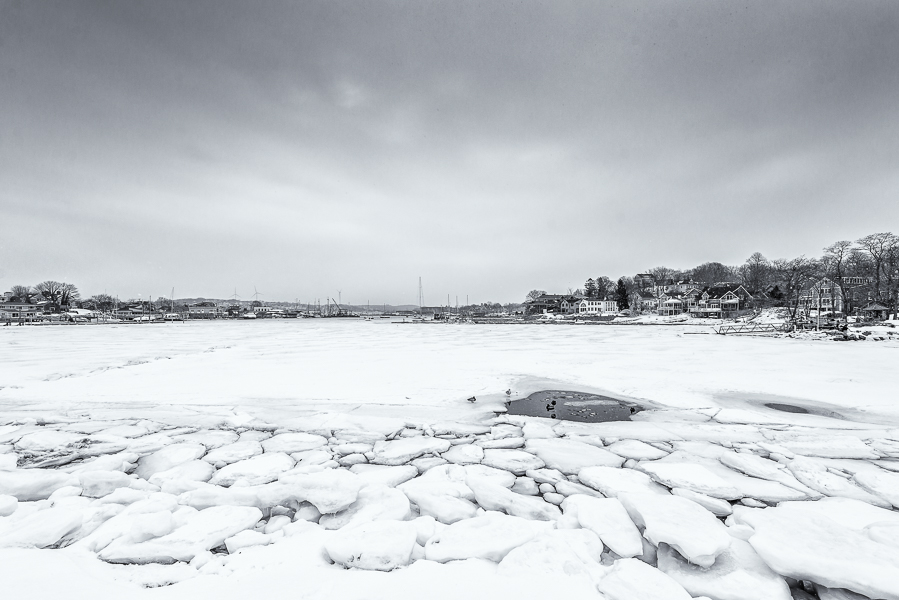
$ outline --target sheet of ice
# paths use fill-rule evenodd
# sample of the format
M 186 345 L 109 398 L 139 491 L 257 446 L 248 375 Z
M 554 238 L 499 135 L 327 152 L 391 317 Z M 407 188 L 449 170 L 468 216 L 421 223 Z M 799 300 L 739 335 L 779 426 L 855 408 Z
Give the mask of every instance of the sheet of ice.
M 201 430 L 195 432 L 178 435 L 172 438 L 174 442 L 197 443 L 201 444 L 209 450 L 216 449 L 220 447 L 234 443 L 238 440 L 238 434 L 229 430 Z
M 853 476 L 852 481 L 861 488 L 881 498 L 895 507 L 899 509 L 899 473 L 893 473 L 883 470 L 879 471 L 870 471 L 857 473 Z
M 479 516 L 459 521 L 448 526 L 431 538 L 425 547 L 426 559 L 441 562 L 479 558 L 499 562 L 513 549 L 529 541 L 541 533 L 552 529 L 552 523 L 545 521 L 534 521 L 491 511 Z
M 786 467 L 778 462 L 761 457 L 754 454 L 743 452 L 725 452 L 718 456 L 719 461 L 730 468 L 750 476 L 777 482 L 816 497 L 815 492 L 798 481 Z
M 805 439 L 783 440 L 776 440 L 781 445 L 799 455 L 815 457 L 861 459 L 877 459 L 881 456 L 857 437 L 846 435 L 828 435 L 824 439 L 810 436 Z
M 723 500 L 681 488 L 672 488 L 671 493 L 695 502 L 716 516 L 721 517 L 725 517 L 733 513 L 730 503 Z
M 149 482 L 160 487 L 167 481 L 180 480 L 203 482 L 209 481 L 216 469 L 208 462 L 201 460 L 193 460 L 181 464 L 164 471 L 158 472 L 151 476 Z
M 618 496 L 634 523 L 643 530 L 643 536 L 658 547 L 662 543 L 667 543 L 678 551 L 681 555 L 692 563 L 704 567 L 710 567 L 718 556 L 729 547 L 731 538 L 723 525 L 711 512 L 694 502 L 678 496 L 670 495 L 623 493 Z
M 572 515 L 577 519 L 581 526 L 595 533 L 613 552 L 622 557 L 629 558 L 642 555 L 643 551 L 640 533 L 620 501 L 615 498 L 598 498 L 582 495 L 574 495 L 566 497 L 562 504 L 562 508 L 566 516 Z
M 844 588 L 874 598 L 886 600 L 899 600 L 899 549 L 874 541 L 864 534 L 844 526 L 833 520 L 793 505 L 766 509 L 735 512 L 736 521 L 750 525 L 755 531 L 749 542 L 769 567 L 781 575 L 809 581 L 831 588 Z
M 417 535 L 416 528 L 412 523 L 392 520 L 381 520 L 364 523 L 337 531 L 328 539 L 325 545 L 328 554 L 333 561 L 343 566 L 369 570 L 389 571 L 409 564 Z
M 463 475 L 456 479 L 440 476 L 440 471 L 436 471 L 432 474 L 427 474 L 410 480 L 396 487 L 409 498 L 412 503 L 417 505 L 422 515 L 431 516 L 441 523 L 450 524 L 473 517 L 477 511 L 477 506 L 473 503 L 474 493 L 464 482 Z
M 374 456 L 371 461 L 376 464 L 393 465 L 405 464 L 418 457 L 428 453 L 439 453 L 446 452 L 450 447 L 450 442 L 444 439 L 425 436 L 420 437 L 404 438 L 391 441 L 380 441 L 375 443 L 373 450 Z
M 689 593 L 676 581 L 661 571 L 633 558 L 618 559 L 597 584 L 597 589 L 609 600 L 658 600 L 662 599 L 671 600 L 691 600 Z
M 484 457 L 484 449 L 478 445 L 472 444 L 462 444 L 453 446 L 447 451 L 440 456 L 451 463 L 460 464 L 476 464 L 481 462 Z
M 323 515 L 318 523 L 326 529 L 339 529 L 345 527 L 350 527 L 366 522 L 380 520 L 396 520 L 401 521 L 408 520 L 411 516 L 409 499 L 402 492 L 397 489 L 378 484 L 372 484 L 361 489 L 355 502 L 343 511 L 332 515 Z
M 102 497 L 112 493 L 118 488 L 127 487 L 138 489 L 146 489 L 157 491 L 156 487 L 136 477 L 131 477 L 120 471 L 107 471 L 91 470 L 78 473 L 78 484 L 84 496 L 95 498 Z
M 688 462 L 647 462 L 640 464 L 640 469 L 658 482 L 670 488 L 682 488 L 713 497 L 730 500 L 741 498 L 743 495 L 739 489 L 704 466 L 696 463 Z
M 488 449 L 484 451 L 484 457 L 481 464 L 499 469 L 505 470 L 517 475 L 523 475 L 529 470 L 544 468 L 545 464 L 543 460 L 531 453 L 515 449 Z
M 865 502 L 853 499 L 838 497 L 833 497 L 814 502 L 786 502 L 779 505 L 790 509 L 810 512 L 830 519 L 845 527 L 861 532 L 873 524 L 884 523 L 899 525 L 899 512 L 874 506 Z
M 63 472 L 49 469 L 13 469 L 0 472 L 0 494 L 14 496 L 20 501 L 31 501 L 47 499 L 54 491 L 60 488 L 79 484 L 77 477 Z
M 48 428 L 43 428 L 39 430 L 26 434 L 14 443 L 16 451 L 22 453 L 38 453 L 55 451 L 72 446 L 87 439 L 86 435 L 60 431 Z
M 290 432 L 276 435 L 270 438 L 261 441 L 261 445 L 266 453 L 275 453 L 279 452 L 288 454 L 316 449 L 327 444 L 327 439 L 321 436 L 308 433 L 298 432 Z
M 414 467 L 409 465 L 395 466 L 360 464 L 351 466 L 350 471 L 356 474 L 363 485 L 378 484 L 382 484 L 391 487 L 395 487 L 417 476 L 419 471 Z
M 18 505 L 18 501 L 16 497 L 9 495 L 4 495 L 0 494 L 0 517 L 6 517 L 14 513 Z
M 209 452 L 202 459 L 212 464 L 218 466 L 222 466 L 250 458 L 263 453 L 263 449 L 260 443 L 254 440 L 244 440 L 221 446 Z
M 13 547 L 18 546 L 42 548 L 55 544 L 66 535 L 74 531 L 82 525 L 82 511 L 66 508 L 49 508 L 34 512 L 9 524 L 0 522 L 0 547 Z
M 219 506 L 210 508 L 194 513 L 185 524 L 166 535 L 142 542 L 134 542 L 127 538 L 118 538 L 97 553 L 100 558 L 109 562 L 142 564 L 152 562 L 168 563 L 175 561 L 189 561 L 199 553 L 221 545 L 225 540 L 241 531 L 255 526 L 262 516 L 260 509 L 249 507 Z
M 799 457 L 789 462 L 788 467 L 794 476 L 804 485 L 826 496 L 841 497 L 856 499 L 867 503 L 886 508 L 892 507 L 890 502 L 865 490 L 843 477 L 828 471 L 826 465 L 811 459 Z
M 355 502 L 362 485 L 357 476 L 349 471 L 342 469 L 329 469 L 317 473 L 301 474 L 283 474 L 279 475 L 279 481 L 291 487 L 296 494 L 312 504 L 323 514 L 336 513 L 347 508 Z
M 509 552 L 498 565 L 497 574 L 510 577 L 532 577 L 537 575 L 549 578 L 577 578 L 583 580 L 584 585 L 592 587 L 602 571 L 599 564 L 603 547 L 602 543 L 592 531 L 582 529 L 554 530 L 541 534 Z
M 704 568 L 689 564 L 679 554 L 666 544 L 660 544 L 658 551 L 658 568 L 680 584 L 693 596 L 705 596 L 719 600 L 792 600 L 790 590 L 783 578 L 769 568 L 748 542 L 733 538 L 729 548 L 719 555 L 711 567 Z
M 209 481 L 210 484 L 216 485 L 229 486 L 238 481 L 242 481 L 249 485 L 258 485 L 277 480 L 280 474 L 292 468 L 295 464 L 294 459 L 282 452 L 271 451 L 245 460 L 232 463 L 216 471 Z
M 526 450 L 533 452 L 550 468 L 556 469 L 567 475 L 577 474 L 583 468 L 596 466 L 619 467 L 624 463 L 625 458 L 596 446 L 569 439 L 555 438 L 557 439 L 531 439 L 526 442 Z
M 578 474 L 578 478 L 581 482 L 611 498 L 616 497 L 620 494 L 629 492 L 640 493 L 669 494 L 668 489 L 652 480 L 649 476 L 642 472 L 633 469 L 604 467 L 588 467 L 581 470 Z
M 556 437 L 556 434 L 552 425 L 536 419 L 529 419 L 522 427 L 522 435 L 527 439 L 548 439 Z
M 206 447 L 197 443 L 179 443 L 169 445 L 149 455 L 141 457 L 138 461 L 135 474 L 142 479 L 149 480 L 155 473 L 168 470 L 178 465 L 203 457 L 206 453 Z
M 242 549 L 257 546 L 263 546 L 275 542 L 280 537 L 253 530 L 244 530 L 224 540 L 224 544 L 229 554 L 234 554 Z
M 665 456 L 669 453 L 638 440 L 622 440 L 611 444 L 606 448 L 610 451 L 626 459 L 643 460 L 655 460 Z

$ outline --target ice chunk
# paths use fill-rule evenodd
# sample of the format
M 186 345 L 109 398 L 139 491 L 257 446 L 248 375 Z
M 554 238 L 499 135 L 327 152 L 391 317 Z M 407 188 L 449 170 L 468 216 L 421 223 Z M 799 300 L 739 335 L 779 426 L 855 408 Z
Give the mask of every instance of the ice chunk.
M 620 501 L 614 498 L 599 498 L 583 495 L 573 495 L 568 497 L 563 501 L 562 506 L 566 516 L 573 514 L 577 519 L 581 526 L 592 531 L 614 552 L 620 556 L 628 558 L 642 555 L 643 550 L 640 533 Z
M 717 457 L 720 462 L 730 468 L 750 476 L 777 482 L 808 494 L 813 497 L 821 497 L 817 493 L 801 483 L 781 464 L 765 458 L 744 452 L 725 452 Z
M 53 492 L 62 487 L 78 485 L 78 480 L 75 476 L 58 471 L 47 469 L 14 469 L 0 472 L 0 494 L 14 496 L 20 501 L 31 501 L 47 499 Z
M 224 543 L 230 555 L 243 548 L 263 545 L 267 545 L 273 542 L 276 538 L 271 535 L 257 531 L 249 530 L 244 530 L 226 539 Z
M 873 471 L 857 472 L 852 479 L 858 486 L 892 504 L 894 507 L 899 508 L 899 474 L 893 473 L 883 470 Z
M 16 452 L 21 452 L 38 453 L 56 451 L 72 445 L 78 444 L 88 439 L 85 435 L 43 428 L 23 436 L 15 443 Z
M 601 570 L 599 563 L 603 547 L 602 543 L 594 533 L 585 529 L 553 530 L 544 533 L 510 551 L 498 565 L 497 574 L 516 577 L 582 577 L 591 583 Z
M 814 460 L 800 457 L 789 462 L 788 467 L 795 477 L 803 484 L 816 491 L 828 496 L 850 498 L 863 501 L 873 505 L 887 508 L 891 508 L 891 503 L 855 485 L 850 481 L 846 479 L 828 471 L 825 465 Z
M 150 483 L 158 486 L 162 486 L 164 482 L 177 480 L 182 481 L 186 481 L 207 482 L 212 476 L 216 469 L 208 462 L 201 460 L 193 460 L 181 464 L 164 471 L 155 473 L 150 479 Z
M 496 484 L 510 489 L 514 484 L 516 480 L 516 476 L 508 471 L 480 464 L 478 465 L 468 465 L 464 466 L 464 475 L 459 475 L 464 479 L 470 476 L 486 477 Z
M 295 464 L 293 459 L 286 454 L 279 452 L 267 452 L 245 460 L 232 463 L 216 471 L 208 483 L 216 485 L 229 486 L 240 480 L 244 480 L 250 485 L 258 485 L 277 480 L 280 474 L 292 468 Z
M 845 589 L 834 589 L 816 585 L 814 590 L 817 592 L 819 600 L 869 600 L 868 598 Z
M 899 512 L 874 506 L 859 500 L 837 497 L 833 497 L 814 502 L 787 502 L 777 505 L 793 509 L 811 512 L 831 519 L 843 526 L 860 532 L 872 524 L 890 522 L 899 525 Z
M 524 475 L 527 470 L 544 468 L 545 464 L 543 460 L 533 454 L 521 450 L 509 449 L 489 449 L 484 451 L 484 457 L 481 464 L 508 471 L 516 475 Z
M 625 459 L 618 455 L 593 445 L 569 439 L 532 439 L 527 441 L 526 449 L 535 453 L 550 468 L 556 469 L 567 475 L 577 474 L 583 468 L 595 466 L 620 467 Z
M 524 447 L 526 441 L 524 437 L 506 437 L 508 438 L 492 439 L 480 439 L 475 441 L 474 444 L 479 446 L 484 449 L 515 449 Z
M 546 483 L 554 484 L 560 481 L 567 481 L 566 476 L 559 471 L 552 469 L 543 468 L 539 469 L 534 469 L 526 471 L 526 475 L 539 484 Z
M 876 452 L 857 437 L 848 435 L 828 435 L 824 437 L 810 437 L 794 439 L 782 439 L 776 440 L 780 445 L 797 454 L 804 456 L 828 458 L 871 459 L 881 458 Z
M 337 456 L 346 456 L 354 454 L 363 454 L 372 450 L 373 446 L 372 444 L 360 443 L 344 443 L 333 446 L 333 450 Z
M 555 491 L 565 497 L 577 494 L 600 498 L 605 497 L 601 493 L 587 486 L 577 483 L 565 480 L 554 483 Z
M 348 568 L 352 567 L 369 570 L 389 571 L 409 564 L 417 534 L 415 526 L 410 522 L 386 520 L 363 523 L 355 527 L 340 529 L 325 541 L 325 548 L 332 561 Z
M 706 596 L 720 600 L 755 600 L 762 598 L 769 600 L 791 600 L 790 590 L 783 578 L 769 568 L 748 542 L 738 539 L 732 539 L 730 547 L 717 558 L 710 568 L 702 568 L 688 563 L 676 552 L 666 544 L 660 544 L 658 551 L 658 568 L 679 583 L 693 596 Z
M 130 539 L 135 542 L 140 542 L 166 535 L 172 532 L 176 526 L 176 522 L 171 512 L 165 511 L 158 511 L 156 512 L 139 514 L 135 515 L 131 524 Z
M 452 446 L 449 450 L 440 456 L 451 463 L 460 464 L 473 464 L 480 463 L 484 456 L 484 449 L 479 446 L 472 444 L 462 444 Z
M 202 552 L 220 545 L 227 539 L 241 531 L 253 527 L 263 516 L 259 509 L 250 507 L 218 506 L 193 513 L 186 523 L 169 534 L 143 542 L 135 542 L 125 538 L 115 540 L 97 554 L 100 558 L 109 562 L 145 564 L 151 562 L 169 563 L 176 561 L 189 561 Z
M 527 439 L 548 439 L 556 437 L 556 433 L 551 425 L 534 420 L 529 420 L 522 426 L 522 434 Z
M 66 472 L 75 473 L 90 471 L 118 471 L 127 472 L 133 469 L 139 458 L 139 454 L 131 452 L 126 451 L 118 453 L 102 455 L 85 461 L 71 464 L 59 469 Z
M 695 502 L 673 495 L 639 494 L 625 493 L 618 496 L 631 518 L 638 527 L 644 528 L 643 536 L 655 545 L 666 543 L 673 547 L 690 562 L 705 567 L 711 567 L 717 556 L 729 548 L 731 539 L 722 523 L 710 512 Z
M 516 493 L 533 496 L 539 493 L 538 487 L 534 480 L 528 477 L 518 477 L 510 490 Z
M 34 512 L 17 521 L 4 531 L 0 529 L 0 547 L 9 547 L 18 546 L 42 548 L 55 544 L 61 539 L 82 526 L 82 514 L 80 510 L 60 507 L 56 507 Z
M 561 513 L 557 507 L 538 497 L 521 495 L 495 483 L 486 478 L 477 476 L 469 476 L 466 481 L 469 488 L 474 492 L 477 503 L 484 509 L 501 511 L 513 516 L 536 520 L 550 521 L 557 520 L 561 517 Z
M 84 496 L 95 498 L 103 497 L 122 487 L 140 487 L 133 484 L 139 481 L 131 477 L 120 471 L 96 471 L 92 470 L 79 473 L 78 478 Z
M 321 436 L 308 433 L 296 432 L 298 433 L 284 433 L 276 435 L 261 442 L 262 447 L 266 453 L 274 452 L 291 453 L 312 450 L 318 448 L 327 444 L 327 440 Z
M 691 500 L 702 506 L 711 512 L 716 516 L 720 517 L 730 515 L 733 511 L 730 503 L 723 500 L 681 488 L 673 488 L 671 491 L 672 494 Z
M 195 432 L 179 435 L 172 438 L 174 442 L 198 443 L 210 450 L 216 449 L 223 446 L 234 443 L 238 440 L 238 436 L 234 431 L 220 430 L 201 430 Z
M 691 600 L 690 594 L 678 583 L 669 576 L 637 559 L 631 558 L 617 560 L 597 584 L 597 589 L 609 600 Z
M 607 447 L 608 451 L 628 459 L 641 460 L 655 460 L 665 456 L 669 453 L 638 440 L 622 440 L 612 443 Z
M 683 488 L 714 497 L 728 500 L 741 498 L 743 494 L 734 486 L 704 466 L 699 464 L 686 462 L 649 462 L 640 464 L 640 469 L 649 475 L 656 481 L 670 488 Z
M 361 489 L 355 502 L 345 510 L 333 515 L 323 515 L 318 523 L 326 529 L 338 529 L 349 526 L 353 526 L 366 522 L 378 520 L 408 520 L 411 516 L 409 499 L 401 491 L 382 485 L 374 484 Z
M 165 471 L 180 464 L 202 457 L 206 452 L 206 448 L 202 444 L 190 443 L 180 443 L 169 445 L 147 456 L 140 458 L 135 472 L 137 476 L 147 480 L 157 472 Z
M 479 558 L 499 562 L 513 549 L 529 541 L 541 533 L 550 530 L 552 526 L 551 522 L 529 520 L 494 512 L 488 512 L 480 516 L 459 521 L 448 526 L 431 538 L 425 546 L 426 559 L 441 562 Z
M 351 466 L 350 471 L 357 475 L 362 483 L 362 485 L 381 484 L 391 487 L 395 487 L 417 476 L 419 471 L 414 467 L 410 465 L 391 466 L 381 465 L 360 464 Z
M 581 470 L 578 474 L 578 480 L 608 497 L 616 497 L 621 493 L 650 493 L 668 495 L 668 489 L 652 481 L 650 477 L 644 473 L 633 469 L 626 469 L 606 467 L 588 467 Z
M 18 501 L 16 497 L 9 495 L 0 495 L 0 517 L 6 517 L 14 513 L 17 509 Z
M 0 471 L 3 471 L 15 469 L 17 467 L 18 457 L 16 453 L 13 452 L 9 453 L 0 453 Z
M 279 481 L 292 487 L 297 495 L 312 504 L 323 514 L 335 513 L 347 508 L 355 502 L 362 485 L 357 476 L 349 471 L 342 469 L 329 469 L 317 473 L 301 474 L 283 474 L 279 477 Z
M 414 503 L 418 506 L 421 514 L 434 517 L 438 521 L 445 524 L 451 524 L 463 519 L 468 519 L 475 515 L 477 508 L 473 503 L 474 495 L 472 491 L 463 481 L 426 475 L 410 480 L 397 487 Z
M 788 505 L 758 510 L 743 510 L 734 514 L 738 521 L 752 527 L 756 533 L 748 541 L 771 569 L 783 576 L 810 581 L 831 588 L 844 588 L 872 598 L 891 600 L 899 600 L 899 549 L 872 540 L 863 533 L 848 528 L 831 519 L 800 508 L 798 504 L 817 504 L 813 503 L 784 503 Z
M 374 458 L 370 461 L 377 464 L 392 465 L 399 465 L 407 463 L 416 458 L 429 453 L 442 453 L 448 451 L 451 445 L 448 440 L 424 436 L 419 437 L 405 438 L 389 441 L 377 441 L 373 448 Z

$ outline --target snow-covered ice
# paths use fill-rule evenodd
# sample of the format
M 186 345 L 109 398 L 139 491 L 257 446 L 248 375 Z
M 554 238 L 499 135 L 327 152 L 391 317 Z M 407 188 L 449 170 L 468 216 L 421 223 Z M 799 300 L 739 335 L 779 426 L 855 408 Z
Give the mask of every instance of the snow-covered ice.
M 411 327 L 328 320 L 222 322 L 134 327 L 9 328 L 0 333 L 16 343 L 0 347 L 0 573 L 6 593 L 16 597 L 158 598 L 275 596 L 288 585 L 316 597 L 412 598 L 427 585 L 435 599 L 460 595 L 505 597 L 638 598 L 786 599 L 799 578 L 822 599 L 897 598 L 899 519 L 895 506 L 899 468 L 899 416 L 888 357 L 899 343 L 862 344 L 684 335 L 688 327 Z M 648 409 L 623 422 L 581 423 L 505 415 L 503 401 L 543 389 L 573 389 L 641 401 Z M 764 407 L 771 402 L 805 407 L 810 414 L 780 412 Z M 61 344 L 72 350 L 62 355 L 43 351 Z M 438 352 L 441 360 L 422 361 L 423 352 Z

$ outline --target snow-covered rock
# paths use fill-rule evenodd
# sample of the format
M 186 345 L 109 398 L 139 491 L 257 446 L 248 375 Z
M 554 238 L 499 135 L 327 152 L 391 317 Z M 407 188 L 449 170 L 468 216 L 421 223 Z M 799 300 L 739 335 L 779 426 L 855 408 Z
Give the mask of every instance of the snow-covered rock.
M 282 452 L 271 451 L 248 459 L 232 463 L 216 471 L 208 482 L 215 485 L 230 486 L 240 479 L 251 485 L 258 485 L 277 480 L 280 474 L 292 468 L 295 463 L 291 457 Z
M 379 520 L 396 520 L 401 521 L 408 520 L 411 516 L 409 499 L 401 491 L 379 484 L 372 484 L 361 489 L 355 502 L 346 509 L 336 514 L 322 516 L 318 524 L 327 529 L 337 529 L 354 526 L 362 523 Z
M 572 515 L 576 518 L 582 527 L 593 532 L 614 552 L 620 556 L 627 558 L 639 556 L 643 553 L 643 548 L 640 533 L 620 501 L 615 498 L 599 498 L 583 495 L 573 495 L 566 498 L 561 505 L 566 516 Z
M 626 558 L 616 561 L 597 584 L 597 589 L 609 600 L 691 600 L 690 594 L 678 583 L 669 576 L 637 559 Z
M 887 600 L 899 600 L 899 548 L 880 543 L 823 515 L 816 514 L 796 505 L 813 503 L 796 503 L 762 510 L 742 510 L 734 514 L 738 522 L 749 525 L 756 532 L 748 541 L 769 567 L 780 575 L 813 582 L 831 588 L 844 588 L 872 598 Z
M 665 542 L 674 548 L 691 563 L 706 567 L 710 567 L 718 556 L 729 547 L 731 538 L 723 525 L 711 512 L 694 502 L 678 496 L 669 495 L 623 493 L 618 496 L 634 523 L 643 530 L 643 536 L 656 546 Z
M 21 502 L 47 499 L 53 492 L 62 487 L 80 485 L 77 477 L 63 472 L 47 469 L 13 469 L 0 472 L 0 494 L 14 496 Z
M 790 590 L 783 578 L 769 568 L 748 542 L 738 539 L 733 539 L 729 548 L 717 557 L 713 565 L 707 568 L 698 567 L 687 562 L 667 544 L 660 544 L 657 555 L 658 568 L 679 583 L 693 596 L 706 596 L 719 600 L 791 600 Z
M 515 449 L 486 449 L 481 464 L 510 472 L 516 475 L 525 475 L 526 471 L 530 470 L 543 468 L 545 464 L 543 460 L 531 453 Z
M 529 541 L 538 535 L 551 529 L 553 524 L 543 521 L 534 521 L 490 511 L 480 516 L 459 521 L 448 526 L 433 536 L 425 547 L 426 559 L 441 562 L 479 558 L 499 562 L 513 549 Z
M 165 471 L 183 463 L 198 459 L 206 454 L 206 447 L 197 443 L 178 443 L 168 445 L 161 449 L 139 459 L 135 473 L 140 478 L 148 480 L 157 472 Z
M 407 463 L 420 456 L 431 453 L 443 453 L 448 451 L 451 445 L 448 440 L 425 436 L 410 438 L 404 438 L 391 441 L 379 441 L 374 444 L 373 451 L 374 456 L 371 463 L 387 465 L 401 465 Z
M 558 439 L 529 439 L 526 444 L 526 449 L 533 452 L 550 468 L 556 469 L 567 475 L 577 474 L 583 468 L 596 466 L 619 467 L 626 461 L 623 457 L 593 445 L 574 440 L 557 438 Z
M 587 467 L 578 472 L 580 482 L 598 491 L 608 497 L 616 497 L 621 493 L 650 493 L 666 495 L 669 493 L 668 489 L 652 480 L 649 476 L 642 472 L 632 469 L 626 469 L 606 467 Z
M 484 450 L 482 447 L 472 444 L 453 445 L 448 451 L 443 453 L 441 457 L 450 462 L 456 464 L 479 464 L 484 457 Z
M 469 476 L 466 481 L 468 487 L 472 490 L 479 505 L 486 510 L 502 511 L 510 515 L 535 520 L 549 521 L 558 519 L 562 516 L 558 508 L 538 497 L 521 495 L 493 482 L 486 478 L 477 476 Z
M 117 539 L 98 552 L 99 557 L 107 562 L 144 564 L 152 562 L 169 563 L 176 561 L 189 561 L 202 552 L 218 546 L 237 533 L 255 526 L 262 516 L 260 509 L 250 507 L 218 506 L 193 513 L 186 523 L 167 535 L 141 542 L 134 542 L 127 538 Z
M 327 444 L 327 439 L 321 436 L 308 433 L 296 432 L 298 433 L 282 433 L 261 441 L 261 445 L 266 453 L 284 453 L 288 454 L 316 449 Z
M 408 521 L 380 520 L 363 523 L 358 526 L 340 529 L 325 541 L 325 548 L 330 558 L 336 563 L 348 568 L 353 567 L 368 570 L 389 571 L 409 564 L 417 536 L 416 527 Z

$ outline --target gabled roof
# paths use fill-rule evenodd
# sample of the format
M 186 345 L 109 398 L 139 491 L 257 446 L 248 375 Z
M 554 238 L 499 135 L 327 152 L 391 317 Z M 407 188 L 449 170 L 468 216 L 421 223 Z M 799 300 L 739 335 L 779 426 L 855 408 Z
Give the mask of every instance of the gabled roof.
M 646 290 L 640 290 L 636 292 L 638 296 L 642 299 L 656 299 L 656 296 L 650 292 Z
M 879 311 L 890 310 L 885 306 L 877 302 L 873 302 L 860 310 L 867 311 Z
M 731 284 L 718 284 L 709 287 L 704 290 L 708 294 L 710 298 L 717 299 L 722 297 L 729 292 L 733 292 L 735 293 L 742 288 L 745 294 L 749 295 L 748 291 L 739 283 L 735 283 Z

